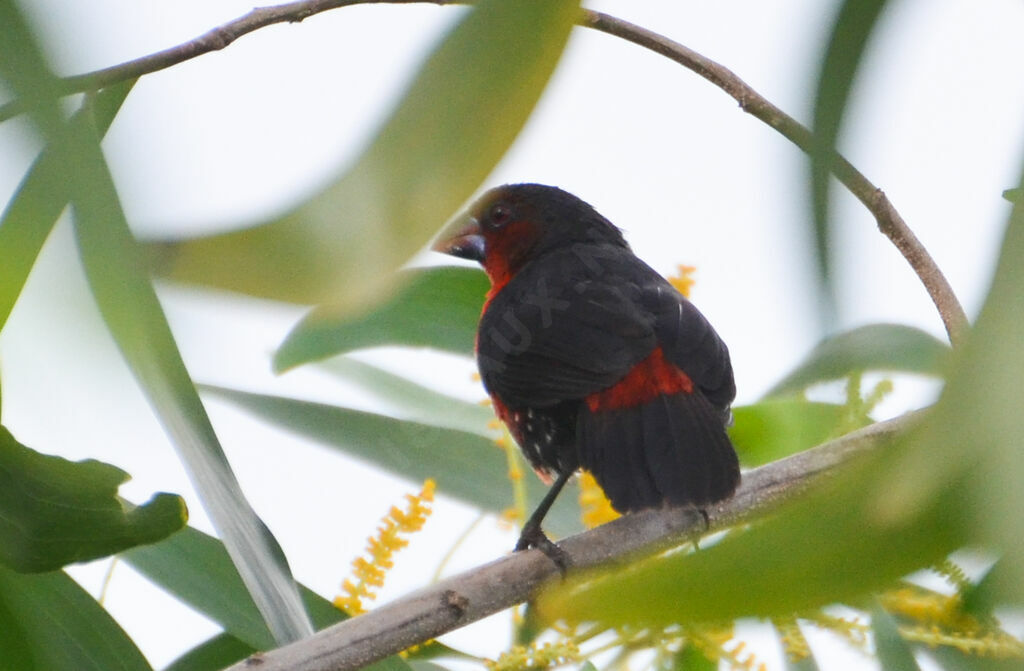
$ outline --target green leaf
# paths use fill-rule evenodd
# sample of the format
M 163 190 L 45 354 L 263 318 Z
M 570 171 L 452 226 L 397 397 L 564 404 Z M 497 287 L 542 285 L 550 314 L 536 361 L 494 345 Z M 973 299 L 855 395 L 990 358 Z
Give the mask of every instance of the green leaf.
M 131 640 L 102 607 L 73 580 L 62 571 L 35 575 L 19 574 L 0 565 L 0 671 L 49 671 L 71 669 L 78 671 L 150 671 L 150 666 Z
M 876 604 L 871 613 L 872 630 L 874 634 L 876 655 L 881 667 L 887 671 L 921 671 L 910 648 L 900 635 L 895 620 L 881 606 Z
M 830 253 L 832 249 L 829 212 L 829 196 L 830 176 L 835 156 L 835 147 L 852 87 L 871 36 L 887 0 L 845 0 L 837 13 L 824 55 L 819 61 L 822 65 L 817 82 L 813 114 L 813 133 L 814 145 L 811 154 L 811 186 L 815 247 L 819 273 L 825 290 L 822 297 L 831 313 L 833 309 L 834 295 L 832 288 Z
M 59 91 L 58 81 L 49 68 L 45 55 L 24 18 L 13 0 L 0 0 L 0 77 L 20 101 L 45 138 L 52 140 L 58 136 L 62 125 L 62 121 L 58 105 Z
M 810 655 L 797 661 L 793 661 L 789 659 L 788 655 L 784 655 L 784 666 L 786 671 L 819 671 L 820 667 L 811 651 Z
M 817 345 L 800 365 L 767 392 L 766 397 L 785 396 L 797 393 L 816 383 L 843 378 L 852 373 L 873 370 L 905 372 L 941 376 L 947 368 L 951 350 L 944 342 L 917 328 L 895 324 L 872 324 L 832 336 Z
M 983 657 L 973 654 L 963 652 L 952 647 L 944 646 L 935 647 L 931 646 L 917 645 L 916 649 L 935 659 L 939 667 L 945 671 L 1020 671 L 1021 663 L 1020 658 L 1003 658 Z
M 1006 200 L 1012 203 L 1016 203 L 1021 201 L 1024 196 L 1024 189 L 1020 188 L 1010 189 L 1002 191 L 1002 197 Z
M 294 641 L 313 632 L 283 554 L 274 537 L 249 506 L 233 474 L 183 362 L 149 278 L 144 274 L 135 240 L 130 232 L 94 128 L 70 128 L 68 157 L 75 179 L 71 181 L 71 199 L 78 245 L 87 278 L 101 314 L 124 357 L 178 451 L 215 526 L 223 538 L 245 582 L 279 643 Z
M 673 661 L 673 671 L 717 671 L 719 665 L 716 661 L 712 661 L 695 646 L 688 642 L 675 655 Z
M 409 667 L 414 671 L 448 671 L 445 667 L 430 661 L 420 660 L 413 660 L 409 662 Z
M 1018 203 L 1012 214 L 991 290 L 971 335 L 959 352 L 939 401 L 915 428 L 845 469 L 841 476 L 824 480 L 810 495 L 781 509 L 775 516 L 698 553 L 669 555 L 644 562 L 630 571 L 598 576 L 590 582 L 570 582 L 541 598 L 546 615 L 576 620 L 595 619 L 608 624 L 698 622 L 792 613 L 861 597 L 946 556 L 954 549 L 970 544 L 1001 555 L 1005 563 L 993 588 L 1002 601 L 1024 601 L 1024 515 L 1024 457 L 1019 447 L 1024 425 L 1019 399 L 1020 380 L 1024 379 L 1024 346 L 1018 323 L 1024 307 L 1024 206 Z
M 481 662 L 479 658 L 451 647 L 435 639 L 414 647 L 406 651 L 403 656 L 405 660 L 411 663 L 418 661 L 427 661 L 442 658 L 456 658 Z
M 200 283 L 254 295 L 307 304 L 327 304 L 340 309 L 368 305 L 394 283 L 394 274 L 482 184 L 524 125 L 556 65 L 578 13 L 578 0 L 482 0 L 474 5 L 426 61 L 398 105 L 354 166 L 319 194 L 278 220 L 247 229 L 154 248 L 159 271 L 179 280 Z
M 729 429 L 729 435 L 744 466 L 751 467 L 764 464 L 807 449 L 820 444 L 833 437 L 844 420 L 845 408 L 840 405 L 808 401 L 801 398 L 773 398 L 754 405 L 733 408 L 734 424 Z
M 404 419 L 439 427 L 455 429 L 492 438 L 496 432 L 487 425 L 496 418 L 493 410 L 478 403 L 471 403 L 441 393 L 413 382 L 407 379 L 354 359 L 343 357 L 323 363 L 318 369 L 337 376 L 345 381 L 357 384 L 364 390 L 384 400 L 392 407 L 397 408 Z
M 938 500 L 930 500 L 927 507 L 898 512 L 898 502 L 877 498 L 879 480 L 883 480 L 897 450 L 907 444 L 882 447 L 884 458 L 865 459 L 838 478 L 828 480 L 809 496 L 780 510 L 775 516 L 741 533 L 730 534 L 716 545 L 688 555 L 677 553 L 644 561 L 627 572 L 603 574 L 589 582 L 571 580 L 542 598 L 541 605 L 547 618 L 563 617 L 571 621 L 594 619 L 612 625 L 630 624 L 657 625 L 730 620 L 746 616 L 765 617 L 788 614 L 858 597 L 933 562 L 961 544 L 965 538 L 963 520 L 949 519 L 956 513 Z M 954 487 L 943 493 L 953 501 Z
M 256 652 L 256 649 L 246 644 L 227 633 L 221 633 L 196 646 L 181 656 L 168 666 L 163 671 L 219 671 L 228 667 Z
M 150 580 L 223 627 L 226 633 L 250 649 L 265 650 L 276 647 L 275 642 L 238 573 L 223 543 L 208 535 L 190 527 L 160 543 L 134 549 L 123 554 L 122 558 Z M 341 621 L 347 617 L 327 600 L 300 584 L 301 596 L 316 628 L 320 629 Z M 400 658 L 392 657 L 376 663 L 373 667 L 376 671 L 409 671 Z M 225 642 L 208 641 L 211 651 L 194 651 L 199 658 L 224 649 L 237 649 Z
M 210 392 L 254 413 L 262 419 L 366 461 L 418 484 L 429 477 L 437 481 L 439 492 L 492 512 L 501 513 L 513 504 L 512 485 L 508 479 L 506 458 L 492 441 L 478 435 L 335 406 L 211 386 L 203 386 Z M 566 534 L 580 530 L 579 508 L 570 497 L 562 495 L 546 519 L 546 527 L 558 534 Z M 547 489 L 537 478 L 527 477 L 525 482 L 530 504 L 537 505 Z
M 361 348 L 388 345 L 424 346 L 464 354 L 473 354 L 476 330 L 485 297 L 490 285 L 485 274 L 477 269 L 449 266 L 399 272 L 397 282 L 402 288 L 387 300 L 359 314 L 338 315 L 332 310 L 323 307 L 315 309 L 296 326 L 281 345 L 274 358 L 274 369 L 279 372 L 299 365 Z
M 275 647 L 275 640 L 255 605 L 222 542 L 190 527 L 160 543 L 136 548 L 122 554 L 122 558 L 149 579 L 222 626 L 226 632 L 253 648 L 263 650 Z M 300 588 L 302 596 L 318 629 L 342 620 L 345 616 L 326 600 L 305 588 Z
M 1024 415 L 1020 406 L 1020 385 L 1024 375 L 1024 340 L 1020 336 L 1020 315 L 1024 314 L 1024 201 L 1014 205 L 990 291 L 973 330 L 951 372 L 946 388 L 935 408 L 934 421 L 921 428 L 920 449 L 911 452 L 899 467 L 905 481 L 893 494 L 915 501 L 934 499 L 964 472 L 970 476 L 968 484 L 946 505 L 965 508 L 972 513 L 971 542 L 1003 555 L 994 574 L 991 595 L 999 595 L 998 601 L 1024 603 L 1024 517 L 1019 512 L 1024 509 L 1024 454 L 1021 450 L 1021 438 L 1024 434 Z
M 54 456 L 42 455 L 21 444 L 0 425 L 0 562 L 20 572 L 39 572 L 55 570 L 69 563 L 89 560 L 109 555 L 133 546 L 157 541 L 180 529 L 187 519 L 184 500 L 172 494 L 157 494 L 143 506 L 135 506 L 117 497 L 118 486 L 129 479 L 128 474 L 113 466 L 92 460 L 73 462 Z
M 66 184 L 69 177 L 62 154 L 65 149 L 62 142 L 47 147 L 33 164 L 0 217 L 0 293 L 0 331 L 4 325 L 51 230 L 68 202 L 69 196 Z M 105 134 L 135 82 L 130 81 L 89 96 L 71 121 L 72 125 L 94 122 L 101 137 Z

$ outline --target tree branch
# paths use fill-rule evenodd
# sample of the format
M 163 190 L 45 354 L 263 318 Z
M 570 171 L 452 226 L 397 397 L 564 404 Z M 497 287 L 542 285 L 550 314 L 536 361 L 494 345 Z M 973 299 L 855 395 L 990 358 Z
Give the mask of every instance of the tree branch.
M 194 39 L 174 47 L 122 64 L 59 80 L 64 94 L 93 90 L 160 70 L 212 51 L 223 49 L 240 37 L 268 25 L 285 22 L 299 22 L 311 16 L 331 9 L 358 4 L 407 4 L 425 2 L 437 4 L 464 4 L 458 0 L 303 0 L 279 5 L 257 8 Z M 766 123 L 807 153 L 812 150 L 812 135 L 810 131 L 759 94 L 727 68 L 663 36 L 625 21 L 596 11 L 582 10 L 579 24 L 623 39 L 667 57 L 700 75 L 736 99 L 743 110 Z M 839 181 L 851 191 L 874 216 L 880 231 L 891 240 L 919 277 L 938 310 L 951 342 L 955 346 L 962 342 L 968 329 L 966 314 L 941 270 L 882 191 L 868 180 L 842 156 L 836 153 L 831 169 Z M 19 100 L 0 105 L 0 123 L 24 111 Z
M 168 68 L 207 53 L 224 49 L 240 37 L 270 25 L 281 23 L 298 23 L 309 17 L 332 9 L 359 4 L 394 4 L 431 3 L 440 5 L 456 3 L 451 0 L 303 0 L 283 4 L 255 8 L 247 13 L 182 44 L 133 60 L 87 73 L 60 78 L 57 89 L 64 95 L 97 90 L 118 82 L 125 81 Z M 20 100 L 13 100 L 0 106 L 0 123 L 25 112 Z
M 226 671 L 342 671 L 356 669 L 530 599 L 546 581 L 559 575 L 555 565 L 537 549 L 510 555 L 449 578 L 359 616 L 320 631 L 311 637 L 265 653 L 259 653 L 231 667 Z M 734 497 L 708 510 L 711 529 L 745 521 L 802 492 L 808 484 L 850 458 L 883 444 L 917 420 L 920 412 L 873 425 L 807 451 L 744 473 L 742 484 Z M 691 507 L 642 511 L 568 538 L 557 544 L 565 551 L 574 570 L 625 561 L 676 545 L 704 531 L 704 518 Z

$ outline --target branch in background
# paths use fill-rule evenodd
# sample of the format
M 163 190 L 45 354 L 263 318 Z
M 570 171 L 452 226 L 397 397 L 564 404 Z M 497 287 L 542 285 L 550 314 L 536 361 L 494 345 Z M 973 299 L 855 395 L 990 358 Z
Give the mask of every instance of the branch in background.
M 298 23 L 309 17 L 332 9 L 359 4 L 410 4 L 414 3 L 455 4 L 449 0 L 303 0 L 277 5 L 255 8 L 244 15 L 212 29 L 198 37 L 173 47 L 127 62 L 83 74 L 66 77 L 59 80 L 59 89 L 64 95 L 97 90 L 118 82 L 125 81 L 168 68 L 207 53 L 224 49 L 240 37 L 264 27 L 279 23 Z M 0 106 L 0 123 L 25 112 L 20 100 L 14 100 Z
M 356 669 L 530 599 L 546 581 L 559 575 L 554 564 L 536 549 L 507 556 L 445 580 L 359 616 L 320 631 L 311 637 L 243 660 L 226 671 L 240 671 L 257 668 L 263 671 L 341 671 Z M 744 473 L 742 484 L 734 497 L 707 510 L 711 528 L 722 527 L 745 521 L 800 493 L 812 481 L 854 456 L 879 446 L 918 420 L 920 412 L 876 424 L 815 448 Z M 559 542 L 575 570 L 628 561 L 642 555 L 671 547 L 705 531 L 703 517 L 693 507 L 641 511 Z
M 720 88 L 736 100 L 744 111 L 765 122 L 809 155 L 813 149 L 813 136 L 811 131 L 764 98 L 727 68 L 663 36 L 625 21 L 596 11 L 585 10 L 579 24 L 623 39 L 660 54 L 686 67 Z M 888 237 L 904 257 L 921 280 L 939 312 L 953 346 L 961 344 L 968 330 L 967 317 L 947 280 L 933 259 L 882 191 L 872 183 L 842 156 L 836 153 L 832 165 L 832 173 L 875 217 L 880 231 Z
M 210 52 L 223 49 L 242 36 L 269 25 L 286 22 L 299 22 L 311 16 L 331 9 L 360 4 L 408 4 L 426 2 L 437 4 L 464 4 L 456 0 L 307 0 L 255 9 L 194 39 L 171 48 L 122 64 L 59 80 L 64 94 L 94 90 L 160 70 Z M 579 25 L 610 34 L 665 56 L 700 75 L 736 99 L 743 110 L 766 123 L 807 153 L 812 152 L 812 135 L 810 131 L 759 94 L 727 68 L 668 38 L 620 19 L 596 11 L 582 10 Z M 956 346 L 962 343 L 968 329 L 966 314 L 941 270 L 882 191 L 868 180 L 837 152 L 831 169 L 840 182 L 857 197 L 874 216 L 880 229 L 894 244 L 921 280 L 937 308 L 952 344 Z M 23 112 L 19 100 L 0 105 L 0 123 Z

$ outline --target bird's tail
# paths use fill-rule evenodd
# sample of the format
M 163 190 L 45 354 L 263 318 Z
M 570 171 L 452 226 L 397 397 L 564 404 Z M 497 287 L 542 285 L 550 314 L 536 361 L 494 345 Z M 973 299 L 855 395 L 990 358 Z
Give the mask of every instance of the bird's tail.
M 735 491 L 740 479 L 738 459 L 723 425 L 721 413 L 698 391 L 658 395 L 640 404 L 627 407 L 595 409 L 583 402 L 577 424 L 580 466 L 591 472 L 616 510 L 622 513 L 651 507 L 692 504 L 701 507 L 727 498 Z

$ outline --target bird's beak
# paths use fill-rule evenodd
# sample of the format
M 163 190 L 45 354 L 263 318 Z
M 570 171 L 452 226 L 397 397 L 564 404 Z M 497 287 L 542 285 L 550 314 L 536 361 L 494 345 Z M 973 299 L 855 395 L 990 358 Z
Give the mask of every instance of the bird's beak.
M 482 263 L 485 258 L 485 242 L 481 228 L 477 219 L 467 213 L 460 216 L 443 229 L 437 239 L 431 247 L 432 250 L 458 257 L 476 261 Z

